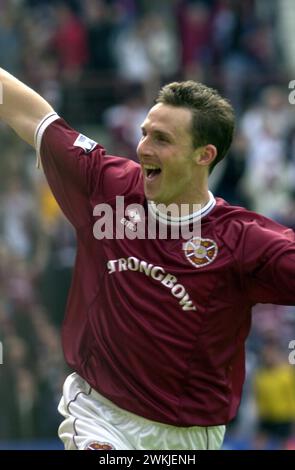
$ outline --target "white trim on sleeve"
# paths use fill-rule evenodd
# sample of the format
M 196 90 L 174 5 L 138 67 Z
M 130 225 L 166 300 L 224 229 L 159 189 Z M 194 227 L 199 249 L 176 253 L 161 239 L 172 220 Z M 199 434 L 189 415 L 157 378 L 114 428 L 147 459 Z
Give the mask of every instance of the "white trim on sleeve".
M 36 168 L 40 168 L 41 166 L 41 159 L 40 155 L 41 143 L 44 132 L 49 125 L 53 122 L 59 118 L 58 114 L 54 112 L 47 114 L 41 121 L 38 125 L 35 132 L 34 137 L 35 146 L 36 150 Z

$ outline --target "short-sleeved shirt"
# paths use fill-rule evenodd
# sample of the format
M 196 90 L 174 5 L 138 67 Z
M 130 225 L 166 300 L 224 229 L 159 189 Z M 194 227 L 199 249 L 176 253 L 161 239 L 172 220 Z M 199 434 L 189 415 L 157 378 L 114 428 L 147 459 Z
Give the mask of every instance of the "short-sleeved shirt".
M 68 364 L 76 371 L 98 392 L 122 408 L 151 420 L 178 426 L 205 426 L 225 424 L 235 416 L 240 402 L 245 373 L 245 342 L 251 325 L 251 307 L 257 303 L 295 305 L 295 244 L 293 231 L 244 208 L 233 206 L 211 194 L 207 205 L 191 217 L 189 224 L 201 219 L 201 234 L 190 239 L 173 238 L 170 232 L 173 220 L 163 220 L 155 205 L 146 201 L 143 188 L 143 177 L 140 165 L 133 161 L 119 157 L 107 155 L 103 147 L 73 129 L 54 113 L 45 117 L 36 131 L 36 144 L 48 182 L 57 201 L 76 231 L 77 239 L 77 255 L 62 333 L 63 349 Z M 160 238 L 98 237 L 96 228 L 102 229 L 101 221 L 104 216 L 102 203 L 113 209 L 106 222 L 130 232 L 134 231 L 139 222 L 145 224 L 151 214 L 158 224 L 167 224 L 168 236 L 164 239 Z M 141 205 L 143 212 L 126 210 L 132 204 Z M 123 208 L 116 205 L 118 196 L 123 198 Z

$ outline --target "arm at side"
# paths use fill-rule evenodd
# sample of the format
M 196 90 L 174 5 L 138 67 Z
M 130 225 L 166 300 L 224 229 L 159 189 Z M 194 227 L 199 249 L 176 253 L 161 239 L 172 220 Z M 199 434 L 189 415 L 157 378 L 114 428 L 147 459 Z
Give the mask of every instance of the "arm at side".
M 37 126 L 43 118 L 44 116 L 53 111 L 53 109 L 46 100 L 45 100 L 37 93 L 20 81 L 4 70 L 0 68 L 0 82 L 2 101 L 0 104 L 0 118 L 5 122 L 25 141 L 34 147 L 34 134 Z

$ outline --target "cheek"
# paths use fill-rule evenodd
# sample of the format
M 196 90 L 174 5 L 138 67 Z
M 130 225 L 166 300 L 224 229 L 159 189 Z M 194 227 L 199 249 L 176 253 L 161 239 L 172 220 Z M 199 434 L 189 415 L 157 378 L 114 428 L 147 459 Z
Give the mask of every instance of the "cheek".
M 174 184 L 178 189 L 180 186 L 184 186 L 188 184 L 192 178 L 192 170 L 187 163 L 188 162 L 178 161 L 174 160 L 167 168 L 167 176 L 173 185 Z
M 136 151 L 136 152 L 138 156 L 141 152 L 141 141 L 139 141 L 137 146 Z
M 183 174 L 184 170 L 183 164 L 177 157 L 177 155 L 173 155 L 171 158 L 169 155 L 169 161 L 167 165 L 166 166 L 167 170 L 170 175 L 175 177 L 179 177 Z

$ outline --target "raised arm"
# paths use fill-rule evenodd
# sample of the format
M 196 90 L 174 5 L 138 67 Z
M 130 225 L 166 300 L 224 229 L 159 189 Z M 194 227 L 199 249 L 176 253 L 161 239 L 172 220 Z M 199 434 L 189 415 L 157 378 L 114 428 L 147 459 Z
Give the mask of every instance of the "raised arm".
M 53 111 L 53 109 L 46 100 L 45 100 L 37 93 L 20 81 L 4 70 L 0 68 L 0 118 L 16 131 L 16 133 L 24 140 L 31 145 L 34 146 L 34 134 L 37 126 L 44 116 Z

